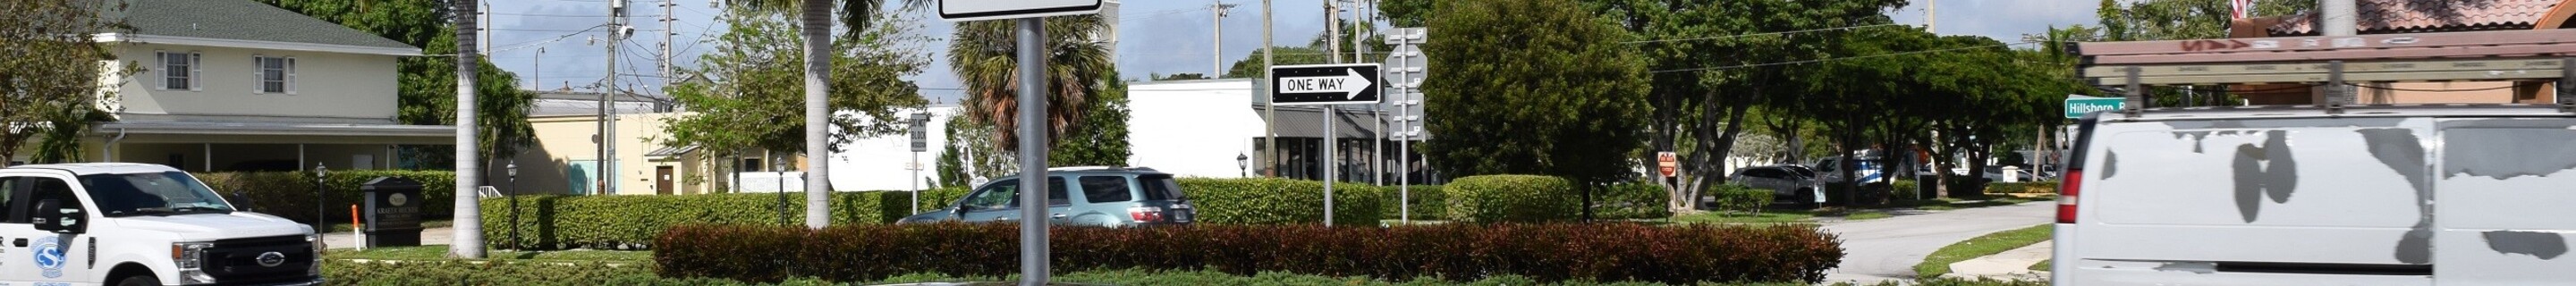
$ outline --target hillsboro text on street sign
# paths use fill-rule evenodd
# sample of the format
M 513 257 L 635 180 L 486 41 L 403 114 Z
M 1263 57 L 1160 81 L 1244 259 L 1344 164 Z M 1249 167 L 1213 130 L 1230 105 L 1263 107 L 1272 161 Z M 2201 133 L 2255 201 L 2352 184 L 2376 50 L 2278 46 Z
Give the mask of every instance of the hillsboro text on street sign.
M 1095 14 L 1101 9 L 1104 0 L 943 0 L 939 4 L 941 18 L 950 21 L 967 21 L 1056 16 Z
M 1376 104 L 1381 100 L 1378 81 L 1380 76 L 1379 64 L 1343 64 L 1276 66 L 1269 70 L 1275 76 L 1271 85 L 1274 105 Z
M 2065 101 L 2064 112 L 2065 117 L 2071 119 L 2080 118 L 2089 113 L 2096 111 L 2118 110 L 2124 107 L 2125 98 L 2111 97 L 2096 97 L 2076 95 L 2070 95 Z

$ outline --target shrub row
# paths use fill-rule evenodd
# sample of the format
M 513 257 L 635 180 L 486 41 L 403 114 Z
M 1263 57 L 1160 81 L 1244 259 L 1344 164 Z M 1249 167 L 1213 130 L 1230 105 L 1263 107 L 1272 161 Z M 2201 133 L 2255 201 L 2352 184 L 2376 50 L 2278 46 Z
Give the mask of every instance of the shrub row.
M 1056 227 L 1050 233 L 1052 268 L 1064 272 L 1121 269 L 1184 270 L 1210 269 L 1236 275 L 1270 272 L 1400 279 L 1427 277 L 1465 281 L 1512 273 L 1543 281 L 1643 281 L 1669 283 L 1724 281 L 1817 281 L 1844 256 L 1833 235 L 1808 227 L 1651 226 L 1636 224 L 1451 224 L 1381 228 L 1304 225 L 1205 225 L 1145 228 Z M 895 275 L 928 271 L 953 276 L 997 276 L 1017 271 L 1017 225 L 940 223 L 913 225 L 843 225 L 817 230 L 800 227 L 733 225 L 688 225 L 666 230 L 656 244 L 665 246 L 654 253 L 656 268 L 664 277 L 714 277 L 753 282 L 780 281 L 794 276 L 847 282 L 872 281 Z
M 528 195 L 511 198 L 484 199 L 481 203 L 484 237 L 494 248 L 543 250 L 578 248 L 609 249 L 641 249 L 654 247 L 650 243 L 663 229 L 683 224 L 780 224 L 783 212 L 786 224 L 802 226 L 805 201 L 804 193 L 786 193 L 784 205 L 776 193 L 738 193 L 733 194 L 676 195 L 668 196 L 630 195 L 579 196 L 575 195 Z M 835 192 L 829 198 L 832 224 L 878 224 L 891 222 L 911 214 L 910 193 L 901 191 L 875 191 L 871 192 Z M 922 211 L 931 211 L 947 203 L 931 196 L 964 192 L 960 190 L 936 190 L 923 192 Z M 517 206 L 515 216 L 511 207 L 515 198 Z
M 1744 213 L 1758 213 L 1776 200 L 1773 190 L 1754 188 L 1742 185 L 1726 184 L 1711 188 L 1711 192 L 1714 199 L 1710 208 L 1718 210 L 1732 211 Z
M 1318 223 L 1323 222 L 1323 182 L 1272 178 L 1221 179 L 1183 178 L 1177 181 L 1197 212 L 1196 223 L 1207 224 L 1273 224 Z M 1336 184 L 1334 198 L 1334 222 L 1347 225 L 1375 225 L 1391 213 L 1381 211 L 1389 207 L 1395 188 L 1355 184 Z
M 1594 194 L 1594 211 L 1597 219 L 1656 219 L 1672 217 L 1672 213 L 1669 204 L 1670 194 L 1663 185 L 1644 182 L 1628 182 L 1609 186 Z
M 2012 183 L 1996 182 L 1987 184 L 1984 189 L 1984 193 L 1995 194 L 2054 194 L 2058 192 L 2059 182 L 2053 181 L 2045 181 L 2041 182 L 2022 182 Z
M 1578 218 L 1581 201 L 1568 180 L 1556 177 L 1528 175 L 1481 175 L 1458 178 L 1443 187 L 1447 193 L 1447 218 L 1454 221 L 1473 222 L 1537 222 L 1570 220 Z
M 1413 185 L 1405 190 L 1394 190 L 1394 187 L 1389 187 L 1388 203 L 1383 206 L 1382 216 L 1389 219 L 1400 218 L 1399 214 L 1404 212 L 1403 208 L 1407 207 L 1392 202 L 1409 199 L 1411 203 L 1409 207 L 1412 219 L 1421 220 L 1440 220 L 1446 213 L 1446 195 L 1441 185 Z M 1406 196 L 1396 191 L 1409 192 L 1409 198 L 1398 198 Z
M 418 201 L 425 202 L 422 208 L 424 219 L 437 220 L 451 218 L 454 207 L 454 173 L 450 171 L 416 170 L 360 170 L 338 171 L 330 171 L 324 182 L 328 209 L 317 208 L 315 179 L 310 172 L 225 172 L 192 174 L 212 190 L 255 212 L 273 215 L 306 224 L 314 223 L 318 212 L 327 213 L 327 221 L 343 223 L 350 221 L 347 205 L 360 203 L 363 197 L 359 184 L 378 177 L 401 177 L 421 183 L 424 188 Z

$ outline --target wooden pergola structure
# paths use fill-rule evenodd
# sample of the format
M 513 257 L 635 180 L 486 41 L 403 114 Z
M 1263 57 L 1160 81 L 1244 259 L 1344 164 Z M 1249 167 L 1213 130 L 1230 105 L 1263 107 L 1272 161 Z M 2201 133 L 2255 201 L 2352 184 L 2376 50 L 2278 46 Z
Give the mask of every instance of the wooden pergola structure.
M 2555 103 L 2563 111 L 2576 112 L 2576 63 L 2576 29 L 2537 30 L 2221 39 L 2076 43 L 2070 50 L 2082 59 L 2079 76 L 2098 86 L 2126 86 L 2127 102 L 2122 112 L 2134 115 L 2140 108 L 2148 108 L 2143 85 L 2290 84 L 2316 84 L 2325 89 L 2325 99 L 2320 106 L 2335 114 L 2355 102 L 2354 82 L 2528 81 L 2555 81 Z

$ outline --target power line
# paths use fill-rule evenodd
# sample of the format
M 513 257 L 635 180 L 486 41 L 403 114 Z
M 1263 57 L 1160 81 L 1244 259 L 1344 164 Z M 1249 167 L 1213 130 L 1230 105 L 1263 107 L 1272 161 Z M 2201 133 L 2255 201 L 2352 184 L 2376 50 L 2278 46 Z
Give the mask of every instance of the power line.
M 1695 38 L 1635 41 L 1621 42 L 1627 44 L 1652 43 L 1660 42 L 1705 40 L 1765 35 L 1788 34 L 1824 31 L 1841 30 L 1846 30 L 1864 28 L 1887 26 L 1902 26 L 1894 24 L 1878 24 L 1873 25 L 1841 27 L 1803 30 L 1776 32 L 1755 33 Z
M 1888 54 L 1819 59 L 1798 61 L 1769 63 L 1697 68 L 1662 70 L 1653 71 L 1650 73 L 1680 72 L 1687 71 L 1717 70 L 1782 65 L 1802 64 L 1844 60 L 1898 56 L 1918 54 L 1964 50 L 1994 48 L 2030 44 L 2036 42 L 2022 42 L 2018 43 L 1957 48 L 1908 52 Z

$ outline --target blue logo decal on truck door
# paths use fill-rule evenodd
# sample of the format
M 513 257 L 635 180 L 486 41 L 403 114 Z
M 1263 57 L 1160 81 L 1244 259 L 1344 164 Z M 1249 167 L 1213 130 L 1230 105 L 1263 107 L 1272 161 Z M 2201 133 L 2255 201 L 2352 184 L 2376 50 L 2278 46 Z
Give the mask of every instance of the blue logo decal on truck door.
M 57 237 L 46 236 L 38 239 L 33 248 L 35 264 L 42 269 L 41 274 L 47 278 L 59 278 L 62 274 L 62 269 L 66 264 L 67 258 Z

